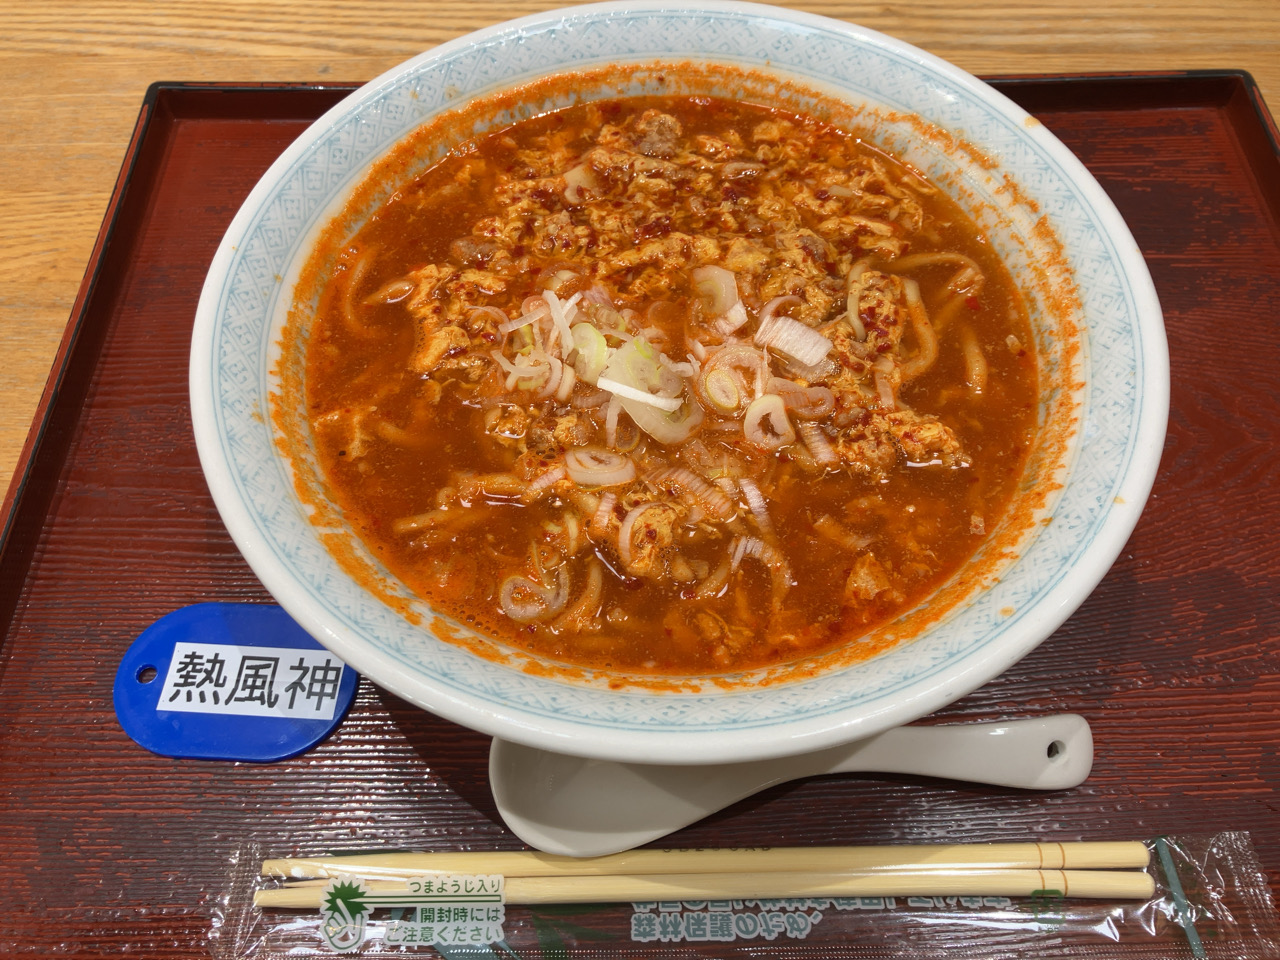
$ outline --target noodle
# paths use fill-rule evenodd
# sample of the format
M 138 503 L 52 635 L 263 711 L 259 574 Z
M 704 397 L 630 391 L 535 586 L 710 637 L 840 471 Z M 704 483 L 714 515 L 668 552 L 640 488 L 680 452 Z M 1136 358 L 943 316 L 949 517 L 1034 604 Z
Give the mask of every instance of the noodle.
M 316 451 L 334 499 L 386 567 L 430 603 L 510 645 L 586 666 L 677 675 L 758 668 L 848 643 L 927 597 L 998 528 L 1035 425 L 1036 371 L 1028 324 L 1006 273 L 962 211 L 913 172 L 850 134 L 811 118 L 727 100 L 671 96 L 585 102 L 476 137 L 405 186 L 343 248 L 308 340 L 306 384 Z

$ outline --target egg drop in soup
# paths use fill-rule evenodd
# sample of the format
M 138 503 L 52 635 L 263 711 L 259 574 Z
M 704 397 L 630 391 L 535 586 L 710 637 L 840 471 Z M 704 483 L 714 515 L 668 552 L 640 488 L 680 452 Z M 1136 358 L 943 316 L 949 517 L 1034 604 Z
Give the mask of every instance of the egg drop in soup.
M 344 246 L 322 294 L 305 356 L 306 409 L 329 494 L 380 562 L 430 605 L 513 647 L 559 662 L 618 671 L 687 676 L 742 671 L 788 662 L 853 642 L 920 603 L 966 563 L 1000 521 L 1020 480 L 1036 425 L 1037 371 L 1026 313 L 1005 268 L 958 205 L 903 164 L 825 121 L 753 104 L 706 97 L 665 95 L 582 102 L 471 139 L 394 193 Z

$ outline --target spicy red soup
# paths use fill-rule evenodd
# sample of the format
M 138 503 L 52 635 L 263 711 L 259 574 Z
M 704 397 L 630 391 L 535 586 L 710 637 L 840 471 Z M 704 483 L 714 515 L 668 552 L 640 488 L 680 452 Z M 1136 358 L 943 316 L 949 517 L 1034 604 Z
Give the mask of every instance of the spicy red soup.
M 704 97 L 645 97 L 590 103 L 539 116 L 468 142 L 391 197 L 345 248 L 322 297 L 305 365 L 308 414 L 329 490 L 363 540 L 392 572 L 433 605 L 520 649 L 583 666 L 676 675 L 738 671 L 789 661 L 848 642 L 917 604 L 967 561 L 1001 519 L 1024 465 L 1036 421 L 1037 376 L 1027 320 L 1006 271 L 959 208 L 912 171 L 832 125 L 768 108 Z

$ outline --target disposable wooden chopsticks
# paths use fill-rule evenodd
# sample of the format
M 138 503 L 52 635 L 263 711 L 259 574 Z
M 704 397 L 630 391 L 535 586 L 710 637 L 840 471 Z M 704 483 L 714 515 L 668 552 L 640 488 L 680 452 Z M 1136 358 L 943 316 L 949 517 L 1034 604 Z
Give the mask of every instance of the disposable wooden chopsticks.
M 1056 890 L 1068 897 L 1115 899 L 1150 899 L 1155 881 L 1140 869 L 1149 863 L 1149 852 L 1140 842 L 1111 842 L 738 849 L 734 850 L 643 850 L 583 860 L 527 852 L 489 852 L 373 855 L 265 861 L 262 875 L 296 880 L 285 887 L 257 891 L 254 902 L 258 907 L 311 908 L 320 906 L 327 877 L 359 876 L 373 893 L 392 893 L 408 889 L 400 878 L 433 873 L 503 874 L 506 902 L 520 904 L 881 896 L 1027 896 L 1043 890 Z
M 1102 899 L 1150 899 L 1155 890 L 1152 876 L 1137 870 L 1038 870 L 974 869 L 823 873 L 806 872 L 657 874 L 624 876 L 592 875 L 504 878 L 505 902 L 519 904 L 619 903 L 645 901 L 911 896 L 1028 896 L 1043 890 L 1056 890 L 1066 897 Z M 317 908 L 322 904 L 324 885 L 313 880 L 299 884 L 255 892 L 254 905 L 263 908 Z M 408 890 L 405 881 L 367 881 L 372 893 L 393 893 Z
M 374 854 L 265 860 L 261 875 L 284 878 L 309 878 L 345 875 L 371 879 L 403 878 L 435 872 L 502 875 L 507 877 L 636 875 L 696 873 L 845 872 L 849 871 L 1011 869 L 1090 869 L 1143 868 L 1149 864 L 1150 851 L 1139 841 L 894 845 L 885 846 L 671 850 L 645 849 L 600 857 L 580 859 L 526 851 L 495 851 Z

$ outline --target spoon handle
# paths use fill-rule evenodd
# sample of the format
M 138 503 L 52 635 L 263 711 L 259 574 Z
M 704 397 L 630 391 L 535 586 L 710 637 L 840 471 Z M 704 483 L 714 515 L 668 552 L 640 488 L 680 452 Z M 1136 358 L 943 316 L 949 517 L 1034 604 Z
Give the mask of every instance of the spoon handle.
M 1093 738 L 1087 721 L 1079 715 L 1061 714 L 1041 718 L 987 723 L 898 727 L 854 744 L 827 772 L 870 772 L 910 774 L 1035 790 L 1063 789 L 1077 786 L 1089 776 L 1093 760 Z

